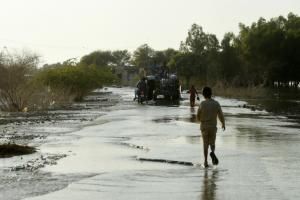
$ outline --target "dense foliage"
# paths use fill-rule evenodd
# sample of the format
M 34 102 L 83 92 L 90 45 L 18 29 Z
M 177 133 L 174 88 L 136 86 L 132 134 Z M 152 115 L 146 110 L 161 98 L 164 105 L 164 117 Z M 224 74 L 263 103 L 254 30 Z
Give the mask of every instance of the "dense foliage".
M 267 21 L 261 18 L 250 26 L 239 24 L 240 31 L 237 36 L 232 33 L 226 33 L 220 44 L 215 35 L 204 33 L 202 27 L 194 24 L 189 31 L 186 40 L 181 43 L 180 51 L 170 60 L 169 65 L 172 68 L 187 80 L 187 85 L 192 77 L 198 79 L 204 84 L 219 84 L 227 86 L 288 86 L 297 87 L 300 82 L 300 18 L 294 14 L 290 13 L 287 18 L 281 16 Z
M 83 64 L 77 64 L 75 65 L 63 65 L 58 67 L 54 67 L 46 69 L 44 69 L 39 73 L 38 78 L 43 84 L 49 87 L 53 91 L 58 90 L 62 90 L 70 95 L 74 96 L 74 100 L 82 100 L 83 97 L 93 90 L 101 87 L 106 84 L 110 84 L 117 79 L 114 76 L 111 71 L 108 67 L 98 67 L 95 65 L 91 65 L 87 66 Z
M 36 55 L 29 53 L 22 52 L 24 53 L 10 55 L 0 54 L 0 110 L 15 111 L 22 111 L 31 101 L 33 97 L 34 93 L 36 89 L 36 85 L 32 82 L 32 78 L 36 70 L 39 59 Z
M 118 66 L 122 66 L 128 64 L 131 57 L 130 53 L 126 50 L 107 51 L 103 51 L 99 50 L 91 53 L 82 57 L 80 61 L 81 64 L 88 65 L 95 65 L 98 67 L 112 66 L 110 67 Z
M 152 74 L 158 71 L 160 67 L 168 67 L 170 71 L 178 74 L 182 80 L 185 80 L 184 85 L 189 86 L 191 81 L 196 82 L 202 85 L 206 84 L 225 87 L 254 87 L 258 86 L 267 87 L 273 86 L 296 87 L 300 84 L 300 18 L 291 12 L 286 18 L 282 16 L 268 20 L 261 18 L 249 26 L 243 24 L 239 24 L 240 32 L 236 35 L 230 32 L 225 34 L 220 42 L 214 34 L 204 32 L 203 28 L 196 24 L 192 25 L 185 40 L 181 42 L 179 50 L 169 49 L 157 51 L 152 48 L 147 44 L 140 45 L 131 55 L 127 50 L 113 51 L 104 51 L 98 50 L 82 57 L 79 64 L 88 66 L 93 65 L 99 67 L 108 66 L 113 72 L 118 71 L 119 76 L 121 71 L 126 71 L 126 65 L 134 66 L 140 76 L 145 73 Z
M 185 80 L 184 86 L 189 86 L 192 81 L 202 85 L 206 85 L 226 87 L 254 87 L 258 86 L 269 87 L 279 86 L 288 87 L 299 87 L 300 79 L 300 17 L 290 12 L 287 17 L 279 16 L 268 21 L 262 18 L 248 26 L 243 24 L 239 24 L 239 34 L 226 33 L 220 43 L 214 34 L 206 33 L 201 26 L 196 24 L 192 25 L 185 40 L 181 42 L 179 50 L 169 49 L 157 51 L 146 44 L 141 45 L 131 55 L 127 50 L 105 51 L 98 50 L 82 57 L 80 61 L 70 59 L 64 62 L 45 66 L 41 69 L 37 69 L 39 61 L 38 56 L 31 54 L 21 54 L 11 55 L 0 52 L 0 109 L 11 111 L 21 111 L 29 107 L 39 106 L 43 104 L 47 107 L 54 102 L 61 101 L 60 97 L 66 97 L 70 100 L 80 100 L 89 92 L 106 84 L 115 83 L 125 75 L 128 79 L 130 73 L 135 70 L 140 75 L 155 73 L 159 71 L 161 67 L 168 67 L 170 72 L 177 73 L 181 80 Z
M 131 60 L 127 59 L 139 69 L 143 69 L 148 73 L 152 73 L 156 67 L 163 66 L 168 66 L 170 70 L 179 75 L 185 81 L 185 85 L 188 86 L 191 80 L 203 84 L 238 87 L 247 87 L 260 86 L 267 87 L 274 86 L 297 87 L 300 82 L 300 18 L 291 12 L 286 18 L 282 16 L 268 20 L 261 18 L 249 26 L 243 24 L 239 24 L 240 32 L 236 35 L 230 32 L 226 33 L 220 42 L 214 34 L 204 32 L 202 27 L 196 24 L 192 25 L 185 40 L 181 42 L 180 50 L 169 49 L 161 51 L 156 51 L 146 44 L 142 45 L 135 50 Z
M 0 110 L 11 111 L 23 111 L 41 109 L 46 109 L 55 104 L 68 103 L 74 100 L 81 100 L 90 92 L 95 89 L 100 88 L 105 84 L 111 84 L 117 81 L 117 79 L 113 74 L 111 69 L 107 66 L 98 67 L 94 64 L 88 65 L 82 63 L 78 63 L 73 60 L 68 60 L 64 62 L 46 66 L 38 70 L 39 57 L 31 53 L 16 54 L 14 55 L 1 53 L 0 56 Z

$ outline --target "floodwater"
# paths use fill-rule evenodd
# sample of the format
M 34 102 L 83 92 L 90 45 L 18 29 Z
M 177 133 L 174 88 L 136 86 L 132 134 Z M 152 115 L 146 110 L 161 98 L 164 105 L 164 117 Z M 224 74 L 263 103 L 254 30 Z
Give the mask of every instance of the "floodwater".
M 85 127 L 80 130 L 66 134 L 49 136 L 47 143 L 40 146 L 40 154 L 58 155 L 62 154 L 67 156 L 58 160 L 56 165 L 48 165 L 34 173 L 19 171 L 12 176 L 1 181 L 1 188 L 18 178 L 29 180 L 27 182 L 21 181 L 22 184 L 14 184 L 15 188 L 0 194 L 1 200 L 24 199 L 20 192 L 24 192 L 24 186 L 32 190 L 32 194 L 28 194 L 26 200 L 59 200 L 138 199 L 177 200 L 187 199 L 191 200 L 258 199 L 300 199 L 299 189 L 300 185 L 300 133 L 299 122 L 292 118 L 272 114 L 263 110 L 253 110 L 243 107 L 246 102 L 215 97 L 222 105 L 226 120 L 226 131 L 218 130 L 216 144 L 216 153 L 219 159 L 219 165 L 205 169 L 201 166 L 203 159 L 201 135 L 195 117 L 197 110 L 189 107 L 188 100 L 184 100 L 178 105 L 167 106 L 151 105 L 140 105 L 132 101 L 133 93 L 132 88 L 108 88 L 112 92 L 121 96 L 120 103 L 106 110 L 103 115 L 95 120 L 92 125 Z M 17 162 L 17 158 L 13 158 L 6 162 Z

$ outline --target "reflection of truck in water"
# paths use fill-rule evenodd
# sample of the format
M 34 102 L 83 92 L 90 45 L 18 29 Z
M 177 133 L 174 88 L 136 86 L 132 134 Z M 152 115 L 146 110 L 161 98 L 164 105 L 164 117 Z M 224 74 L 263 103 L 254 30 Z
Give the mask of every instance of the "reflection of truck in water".
M 175 74 L 170 74 L 172 75 L 164 76 L 165 77 L 150 75 L 146 76 L 147 88 L 145 92 L 146 96 L 146 100 L 155 100 L 163 98 L 163 99 L 168 100 L 179 100 L 180 98 L 180 86 L 178 78 Z

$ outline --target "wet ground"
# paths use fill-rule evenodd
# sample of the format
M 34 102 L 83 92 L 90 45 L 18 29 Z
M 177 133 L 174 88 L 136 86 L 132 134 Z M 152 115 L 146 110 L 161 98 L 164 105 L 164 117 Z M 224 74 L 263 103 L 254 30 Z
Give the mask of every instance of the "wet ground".
M 300 175 L 300 149 L 299 144 L 300 140 L 299 115 L 295 114 L 289 117 L 244 106 L 247 102 L 229 99 L 215 98 L 222 104 L 227 124 L 226 132 L 219 130 L 217 137 L 217 153 L 220 163 L 217 167 L 213 166 L 205 169 L 200 165 L 203 161 L 201 135 L 195 118 L 196 110 L 189 107 L 187 100 L 182 101 L 180 105 L 160 106 L 149 102 L 149 105 L 139 105 L 132 101 L 133 93 L 131 88 L 110 88 L 111 93 L 121 96 L 121 101 L 114 106 L 98 109 L 101 115 L 86 125 L 75 130 L 69 130 L 67 126 L 60 127 L 65 133 L 57 134 L 61 129 L 51 125 L 46 126 L 55 134 L 48 134 L 45 141 L 39 147 L 39 152 L 30 156 L 16 157 L 0 161 L 0 169 L 7 169 L 1 173 L 0 199 L 52 200 L 137 199 L 198 199 L 299 199 Z M 43 167 L 33 170 L 27 167 L 19 170 L 12 170 L 11 166 L 21 166 L 16 163 L 29 163 L 35 159 L 39 160 L 33 163 L 42 163 Z

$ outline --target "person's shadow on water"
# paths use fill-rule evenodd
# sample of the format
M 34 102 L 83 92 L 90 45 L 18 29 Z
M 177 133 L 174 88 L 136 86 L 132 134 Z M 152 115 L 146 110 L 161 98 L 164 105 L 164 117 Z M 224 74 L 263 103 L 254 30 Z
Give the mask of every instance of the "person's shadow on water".
M 204 172 L 203 183 L 200 198 L 202 200 L 214 200 L 216 199 L 217 185 L 218 174 L 218 170 L 211 170 L 206 169 Z

